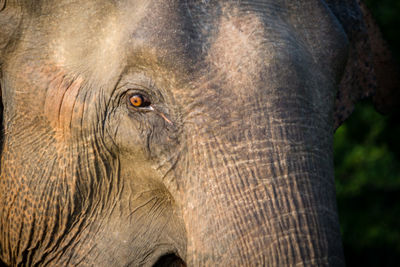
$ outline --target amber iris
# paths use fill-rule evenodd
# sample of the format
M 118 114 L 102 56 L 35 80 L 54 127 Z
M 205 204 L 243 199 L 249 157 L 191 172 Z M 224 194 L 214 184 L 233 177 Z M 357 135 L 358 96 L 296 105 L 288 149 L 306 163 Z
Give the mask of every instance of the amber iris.
M 148 102 L 143 96 L 139 94 L 135 94 L 135 95 L 130 96 L 129 100 L 132 105 L 133 106 L 138 108 L 140 107 L 144 107 L 146 106 Z

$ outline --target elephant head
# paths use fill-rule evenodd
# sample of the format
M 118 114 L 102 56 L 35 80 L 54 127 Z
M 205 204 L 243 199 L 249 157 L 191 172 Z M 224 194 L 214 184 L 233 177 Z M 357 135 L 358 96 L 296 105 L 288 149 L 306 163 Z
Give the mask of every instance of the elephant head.
M 92 266 L 245 266 L 344 265 L 343 260 L 333 177 L 332 142 L 334 129 L 349 113 L 355 100 L 378 90 L 375 86 L 365 86 L 365 78 L 372 80 L 374 50 L 359 5 L 353 1 L 268 1 L 122 0 L 114 1 L 102 0 L 84 1 L 62 0 L 12 1 L 2 0 L 0 4 L 0 76 L 3 110 L 0 192 L 0 257 L 7 265 Z

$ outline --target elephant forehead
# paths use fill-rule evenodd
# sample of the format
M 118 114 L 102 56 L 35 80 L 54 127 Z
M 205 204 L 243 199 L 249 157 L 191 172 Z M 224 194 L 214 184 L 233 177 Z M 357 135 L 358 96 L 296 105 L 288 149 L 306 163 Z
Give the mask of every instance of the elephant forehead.
M 68 4 L 52 7 L 52 16 L 41 16 L 39 23 L 48 42 L 49 53 L 56 65 L 74 72 L 80 71 L 90 75 L 92 79 L 101 84 L 109 82 L 111 78 L 117 76 L 128 64 L 134 64 L 129 59 L 132 55 L 146 51 L 151 51 L 159 57 L 178 64 L 187 65 L 183 68 L 190 68 L 193 62 L 186 59 L 194 59 L 197 63 L 204 60 L 207 55 L 219 67 L 232 68 L 236 74 L 240 64 L 242 70 L 249 67 L 252 72 L 258 64 L 257 59 L 261 50 L 265 26 L 257 14 L 238 4 L 221 4 L 212 2 L 212 4 L 199 3 L 195 5 L 189 1 L 118 1 L 114 2 L 104 1 L 85 1 L 78 4 L 73 1 L 66 1 Z M 255 64 L 249 62 L 256 60 Z
M 99 0 L 100 1 L 85 1 L 78 4 L 73 1 L 66 1 L 65 5 L 52 7 L 52 16 L 41 16 L 38 21 L 43 37 L 47 42 L 47 46 L 49 56 L 56 66 L 62 68 L 68 73 L 80 73 L 98 85 L 112 84 L 126 67 L 136 67 L 144 63 L 138 58 L 153 56 L 159 59 L 176 57 L 170 63 L 181 57 L 183 44 L 182 39 L 183 34 L 182 27 L 184 19 L 178 15 L 179 9 L 177 1 L 115 1 L 115 2 Z M 145 64 L 147 64 L 152 60 L 148 60 Z
M 56 5 L 51 12 L 54 14 L 50 17 L 42 16 L 38 22 L 46 32 L 45 34 L 48 41 L 49 56 L 55 65 L 63 69 L 67 72 L 77 72 L 84 73 L 92 79 L 100 84 L 108 82 L 108 78 L 116 74 L 120 69 L 122 64 L 123 56 L 121 45 L 125 35 L 125 28 L 117 8 L 113 5 L 104 1 L 85 1 L 78 4 L 71 2 L 60 8 Z
M 249 12 L 241 15 L 236 11 L 231 14 L 221 17 L 218 24 L 218 31 L 212 38 L 211 45 L 208 53 L 207 60 L 219 75 L 224 75 L 223 79 L 229 89 L 230 93 L 245 94 L 253 93 L 250 90 L 257 88 L 257 83 L 261 77 L 261 73 L 268 63 L 272 55 L 268 55 L 268 49 L 266 46 L 266 35 L 264 23 L 260 20 L 258 16 Z

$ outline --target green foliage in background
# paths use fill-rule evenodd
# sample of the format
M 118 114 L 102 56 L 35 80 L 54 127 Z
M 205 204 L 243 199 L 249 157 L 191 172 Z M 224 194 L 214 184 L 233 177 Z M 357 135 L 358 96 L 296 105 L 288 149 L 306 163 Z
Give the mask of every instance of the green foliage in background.
M 363 0 L 363 2 L 367 4 L 378 24 L 384 36 L 396 57 L 399 63 L 400 55 L 400 38 L 399 34 L 400 16 L 400 0 Z
M 383 116 L 376 112 L 372 104 L 368 100 L 357 105 L 354 113 L 337 131 L 335 135 L 335 167 L 336 187 L 338 198 L 338 205 L 346 262 L 348 266 L 400 266 L 400 119 L 400 111 L 389 116 Z M 384 36 L 392 50 L 398 62 L 400 62 L 400 0 L 365 0 L 382 30 Z

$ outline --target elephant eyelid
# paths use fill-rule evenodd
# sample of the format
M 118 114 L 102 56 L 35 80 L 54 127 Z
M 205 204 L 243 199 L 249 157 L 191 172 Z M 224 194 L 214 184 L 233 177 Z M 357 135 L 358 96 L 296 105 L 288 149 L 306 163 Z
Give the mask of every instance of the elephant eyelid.
M 135 93 L 131 93 L 127 94 L 127 102 L 130 107 L 136 110 L 141 111 L 153 111 L 154 109 L 150 100 L 145 94 L 138 92 L 133 92 Z
M 173 122 L 162 112 L 153 106 L 152 103 L 145 93 L 143 93 L 140 91 L 133 91 L 135 92 L 128 93 L 126 96 L 127 101 L 129 106 L 131 110 L 146 112 L 152 111 L 156 113 L 158 115 L 166 122 L 171 125 L 173 125 Z

